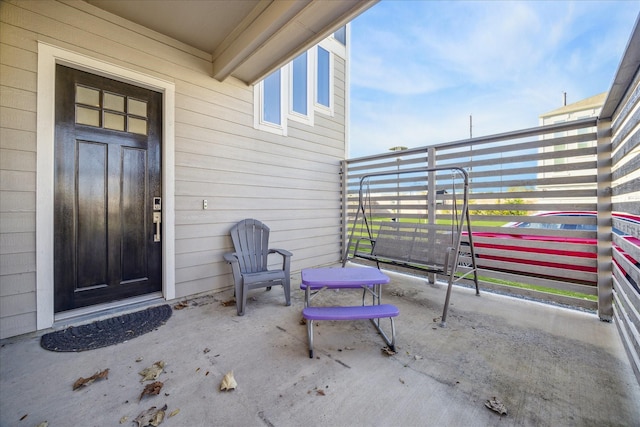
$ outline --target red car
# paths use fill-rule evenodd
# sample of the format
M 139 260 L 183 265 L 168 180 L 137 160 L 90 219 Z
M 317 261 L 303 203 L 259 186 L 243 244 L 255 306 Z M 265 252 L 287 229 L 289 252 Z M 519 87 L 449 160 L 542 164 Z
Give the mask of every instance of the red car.
M 503 225 L 504 228 L 532 229 L 532 235 L 523 231 L 487 232 L 472 232 L 474 239 L 478 266 L 487 269 L 533 275 L 588 284 L 594 284 L 597 268 L 594 262 L 576 260 L 576 258 L 596 259 L 596 237 L 571 236 L 578 231 L 596 231 L 595 211 L 577 211 L 575 212 L 547 212 L 536 215 L 542 217 L 594 217 L 593 221 L 588 224 L 565 223 L 560 220 L 552 222 L 515 222 Z M 637 229 L 640 225 L 640 216 L 613 212 L 613 218 L 623 229 L 625 224 L 634 225 L 628 229 Z M 640 238 L 627 234 L 614 226 L 613 232 L 637 247 L 640 247 Z M 632 257 L 614 243 L 614 250 L 623 256 L 633 265 L 640 268 L 640 262 Z M 625 276 L 640 293 L 637 283 L 631 278 L 622 265 L 614 260 Z M 545 231 L 547 230 L 567 230 L 567 234 Z M 531 241 L 525 248 L 517 242 Z M 523 265 L 535 266 L 541 268 L 531 269 Z M 562 274 L 571 269 L 574 273 Z M 524 266 L 520 270 L 517 265 Z

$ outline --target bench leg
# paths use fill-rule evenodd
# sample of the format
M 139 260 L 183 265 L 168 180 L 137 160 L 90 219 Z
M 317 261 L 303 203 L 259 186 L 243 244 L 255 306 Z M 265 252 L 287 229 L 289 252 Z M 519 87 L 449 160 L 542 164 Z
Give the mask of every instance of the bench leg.
M 395 345 L 395 339 L 396 339 L 394 318 L 390 316 L 391 334 L 390 338 L 383 330 L 380 325 L 381 318 L 371 319 L 371 321 L 387 345 L 392 351 L 396 352 Z
M 308 334 L 309 352 L 309 358 L 313 358 L 314 354 L 313 353 L 313 320 L 307 319 L 307 330 Z

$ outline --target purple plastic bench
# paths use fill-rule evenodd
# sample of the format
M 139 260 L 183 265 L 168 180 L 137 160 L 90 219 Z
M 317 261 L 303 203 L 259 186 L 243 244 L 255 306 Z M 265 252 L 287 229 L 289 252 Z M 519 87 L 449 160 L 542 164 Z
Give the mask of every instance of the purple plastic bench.
M 399 315 L 399 310 L 396 306 L 388 304 L 382 304 L 380 305 L 358 306 L 332 306 L 328 307 L 316 306 L 305 307 L 302 312 L 304 318 L 310 320 L 348 320 L 371 319 L 391 317 L 395 317 Z
M 313 359 L 313 320 L 348 320 L 371 319 L 378 331 L 382 333 L 379 323 L 379 318 L 389 318 L 391 323 L 391 338 L 389 347 L 395 352 L 395 328 L 393 318 L 399 315 L 399 310 L 396 306 L 389 304 L 381 304 L 377 305 L 355 306 L 308 306 L 303 309 L 302 314 L 307 321 L 308 336 L 309 344 L 309 357 Z

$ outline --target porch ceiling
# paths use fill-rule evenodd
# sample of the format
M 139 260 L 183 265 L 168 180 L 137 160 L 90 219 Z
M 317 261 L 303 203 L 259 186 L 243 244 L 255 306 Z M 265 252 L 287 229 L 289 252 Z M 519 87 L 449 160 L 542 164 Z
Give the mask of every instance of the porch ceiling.
M 224 1 L 205 0 L 99 0 L 86 0 L 89 4 L 175 39 L 212 55 L 212 76 L 221 81 L 230 76 L 235 77 L 248 84 L 255 83 L 363 12 L 379 0 L 314 1 L 310 0 L 283 1 L 263 0 Z

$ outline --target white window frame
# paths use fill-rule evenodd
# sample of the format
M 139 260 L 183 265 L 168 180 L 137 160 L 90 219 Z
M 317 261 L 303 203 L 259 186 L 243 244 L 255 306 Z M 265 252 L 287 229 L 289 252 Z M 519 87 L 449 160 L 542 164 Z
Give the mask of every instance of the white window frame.
M 314 93 L 313 100 L 314 106 L 314 110 L 333 117 L 334 115 L 334 88 L 335 84 L 334 67 L 334 53 L 331 47 L 340 46 L 344 47 L 334 39 L 328 39 L 318 44 L 314 49 L 314 85 L 313 83 Z M 318 62 L 317 55 L 317 47 L 321 47 L 329 52 L 329 106 L 326 106 L 317 102 L 317 95 L 318 79 L 317 66 Z
M 288 68 L 289 77 L 288 82 L 288 119 L 298 122 L 306 124 L 310 126 L 314 126 L 314 95 L 315 73 L 314 48 L 306 52 L 307 60 L 307 71 L 306 75 L 307 85 L 307 114 L 300 113 L 293 110 L 293 97 L 294 93 L 293 80 L 294 75 L 293 64 L 293 60 L 284 68 Z
M 288 90 L 289 70 L 287 66 L 280 69 L 280 86 L 281 90 L 280 105 L 280 111 L 281 123 L 277 124 L 270 122 L 264 120 L 263 110 L 264 98 L 264 79 L 254 86 L 254 128 L 260 130 L 284 136 L 287 136 L 287 122 L 288 116 L 287 112 L 288 96 Z

